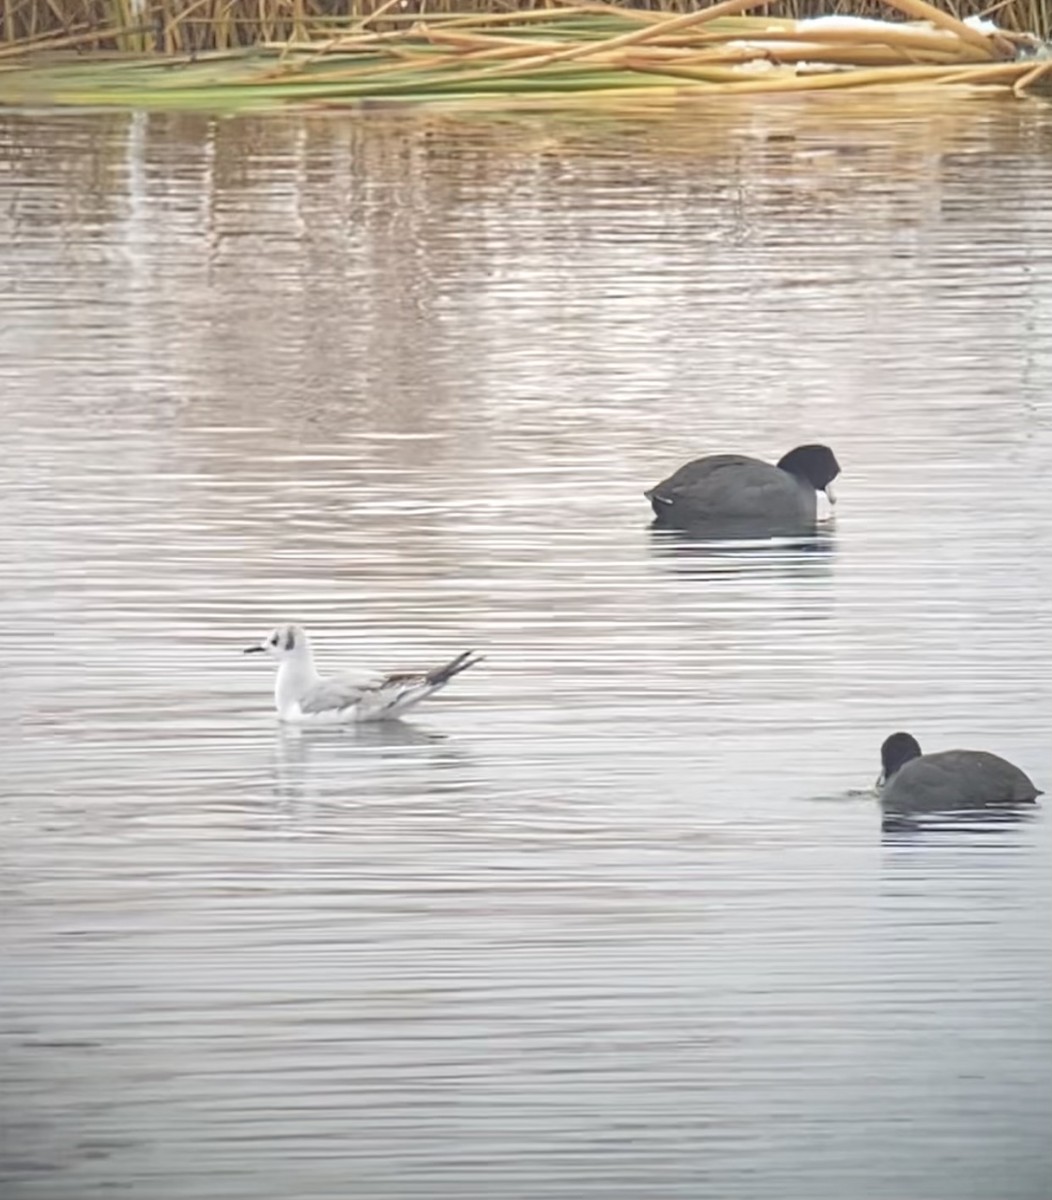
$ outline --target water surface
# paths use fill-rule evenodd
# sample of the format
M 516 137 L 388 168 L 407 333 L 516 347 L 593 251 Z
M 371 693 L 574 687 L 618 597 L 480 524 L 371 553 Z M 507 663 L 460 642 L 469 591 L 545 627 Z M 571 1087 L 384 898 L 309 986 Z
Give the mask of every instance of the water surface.
M 1052 116 L 1031 104 L 958 103 L 939 113 L 810 101 L 692 110 L 665 119 L 525 117 L 495 123 L 455 116 L 211 120 L 207 117 L 7 113 L 0 117 L 0 740 L 3 750 L 3 1195 L 21 1200 L 406 1197 L 1045 1200 L 1052 1166 L 1051 829 L 1044 809 L 884 828 L 868 787 L 885 734 L 907 727 L 927 746 L 996 749 L 1052 788 L 1052 527 Z M 805 545 L 714 547 L 651 532 L 642 491 L 696 453 L 733 449 L 772 458 L 809 439 L 829 442 L 843 465 L 836 519 Z M 272 720 L 269 670 L 238 651 L 287 618 L 309 626 L 325 666 L 413 667 L 476 645 L 489 657 L 403 728 L 284 732 Z

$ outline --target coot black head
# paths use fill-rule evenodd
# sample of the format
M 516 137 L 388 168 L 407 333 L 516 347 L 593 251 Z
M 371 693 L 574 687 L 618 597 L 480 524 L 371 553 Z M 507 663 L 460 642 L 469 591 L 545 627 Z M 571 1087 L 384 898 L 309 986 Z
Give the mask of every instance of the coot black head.
M 887 738 L 881 746 L 881 757 L 884 782 L 888 780 L 906 763 L 921 756 L 922 752 L 919 744 L 913 736 L 904 732 L 896 732 Z
M 831 449 L 822 444 L 807 444 L 795 448 L 786 454 L 777 464 L 779 468 L 808 482 L 817 490 L 826 490 L 841 471 L 836 458 Z

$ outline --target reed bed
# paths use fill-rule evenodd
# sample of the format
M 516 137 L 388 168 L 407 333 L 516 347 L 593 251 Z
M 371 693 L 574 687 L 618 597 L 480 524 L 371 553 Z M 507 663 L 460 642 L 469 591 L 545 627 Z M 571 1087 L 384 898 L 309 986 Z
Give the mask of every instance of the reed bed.
M 369 14 L 335 21 L 307 9 L 304 0 L 285 35 L 243 47 L 232 29 L 203 50 L 195 42 L 190 16 L 163 29 L 143 20 L 148 10 L 129 8 L 140 0 L 124 0 L 110 28 L 25 38 L 0 48 L 0 104 L 42 103 L 176 108 L 255 109 L 285 106 L 351 106 L 371 102 L 479 102 L 492 104 L 620 99 L 669 101 L 687 97 L 869 88 L 983 88 L 1022 96 L 1052 84 L 1052 53 L 1038 38 L 986 24 L 970 24 L 924 0 L 890 0 L 904 22 L 835 18 L 801 19 L 746 13 L 767 6 L 758 0 L 725 0 L 702 9 L 680 14 L 594 3 L 492 12 L 458 10 L 408 13 L 389 0 Z M 156 50 L 144 49 L 152 35 Z
M 228 49 L 276 41 L 303 40 L 312 31 L 342 27 L 365 20 L 390 22 L 497 10 L 510 15 L 550 9 L 553 0 L 5 0 L 0 7 L 0 46 L 42 39 L 65 39 L 78 45 L 123 50 L 161 50 L 168 53 Z M 954 0 L 953 13 L 960 18 L 991 17 L 1006 31 L 1032 33 L 1044 40 L 1052 39 L 1052 0 Z M 886 19 L 897 17 L 893 5 L 878 0 L 767 0 L 755 8 L 760 16 L 775 14 L 790 20 L 845 14 Z M 671 16 L 697 8 L 697 0 L 635 0 L 634 8 Z

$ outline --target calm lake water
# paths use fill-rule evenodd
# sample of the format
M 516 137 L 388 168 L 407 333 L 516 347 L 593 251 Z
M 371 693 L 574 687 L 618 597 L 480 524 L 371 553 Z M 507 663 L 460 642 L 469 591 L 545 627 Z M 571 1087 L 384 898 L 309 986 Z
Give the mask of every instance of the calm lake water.
M 0 744 L 3 753 L 2 1192 L 5 1200 L 448 1197 L 526 1200 L 1046 1200 L 1052 1192 L 1052 821 L 1035 811 L 884 828 L 872 794 L 881 739 L 906 727 L 929 749 L 963 745 L 1000 751 L 1052 790 L 1052 110 L 1024 103 L 944 102 L 944 110 L 759 101 L 656 118 L 376 116 L 217 120 L 195 115 L 2 114 L 0 121 Z M 651 534 L 643 490 L 695 454 L 733 449 L 772 458 L 808 439 L 832 444 L 843 466 L 836 518 L 812 544 L 756 549 L 700 545 Z M 474 645 L 489 657 L 402 727 L 284 733 L 273 720 L 269 666 L 239 653 L 279 620 L 309 626 L 325 666 L 414 667 Z

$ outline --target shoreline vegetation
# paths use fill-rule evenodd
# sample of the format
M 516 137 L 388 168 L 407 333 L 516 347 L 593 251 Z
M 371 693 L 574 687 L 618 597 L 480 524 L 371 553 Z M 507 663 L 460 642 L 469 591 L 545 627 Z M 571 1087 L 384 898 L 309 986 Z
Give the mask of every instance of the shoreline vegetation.
M 575 104 L 620 101 L 642 104 L 721 96 L 854 89 L 906 91 L 958 88 L 1025 97 L 1035 93 L 1052 94 L 1052 47 L 1048 40 L 1052 0 L 1012 0 L 982 7 L 968 0 L 954 13 L 922 0 L 892 0 L 877 7 L 864 1 L 843 12 L 834 0 L 823 9 L 815 0 L 727 0 L 685 12 L 676 0 L 649 8 L 558 0 L 473 9 L 463 0 L 454 8 L 424 0 L 344 0 L 236 0 L 8 0 L 0 24 L 0 106 L 44 104 L 230 110 L 302 106 L 336 108 L 375 103 Z

